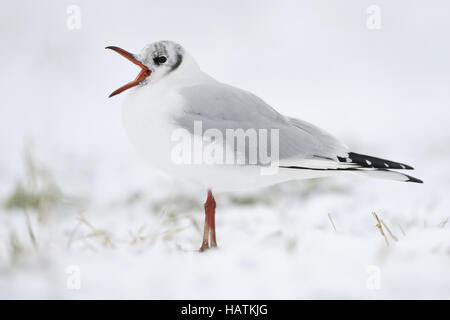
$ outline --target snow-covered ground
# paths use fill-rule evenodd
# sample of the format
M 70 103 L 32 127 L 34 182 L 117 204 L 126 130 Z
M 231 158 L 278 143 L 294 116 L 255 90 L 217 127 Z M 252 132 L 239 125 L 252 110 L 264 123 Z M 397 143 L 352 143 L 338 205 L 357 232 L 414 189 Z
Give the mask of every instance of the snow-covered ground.
M 67 30 L 65 3 L 22 1 L 4 4 L 1 14 L 3 25 L 0 32 L 5 50 L 0 53 L 2 101 L 0 108 L 0 298 L 235 298 L 450 298 L 450 148 L 450 103 L 449 22 L 446 16 L 450 7 L 447 1 L 379 1 L 383 28 L 373 31 L 366 29 L 366 9 L 371 3 L 352 4 L 348 1 L 302 2 L 206 1 L 197 0 L 195 5 L 179 1 L 159 2 L 157 7 L 148 2 L 123 5 L 100 2 L 78 1 L 82 17 L 80 30 Z M 179 182 L 146 164 L 128 143 L 120 123 L 120 104 L 123 97 L 105 99 L 112 90 L 135 77 L 136 70 L 114 55 L 104 51 L 105 45 L 119 45 L 131 51 L 139 50 L 146 43 L 165 38 L 183 43 L 208 73 L 221 80 L 255 92 L 281 112 L 313 122 L 342 138 L 354 150 L 408 163 L 417 169 L 411 174 L 425 181 L 424 185 L 349 177 L 292 182 L 237 194 L 217 194 L 217 230 L 220 249 L 199 254 L 205 191 Z M 388 245 L 376 225 L 374 211 L 383 222 Z

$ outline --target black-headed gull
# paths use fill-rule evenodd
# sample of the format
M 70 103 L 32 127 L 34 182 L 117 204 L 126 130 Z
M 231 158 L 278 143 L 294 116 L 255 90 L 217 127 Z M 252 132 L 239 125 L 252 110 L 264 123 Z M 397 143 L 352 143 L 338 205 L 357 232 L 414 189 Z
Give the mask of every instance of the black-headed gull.
M 395 180 L 422 183 L 417 179 L 391 169 L 414 169 L 408 165 L 352 152 L 340 141 L 321 129 L 304 121 L 282 115 L 258 97 L 247 91 L 227 85 L 217 81 L 202 71 L 188 52 L 180 45 L 171 41 L 160 41 L 148 45 L 138 54 L 132 54 L 118 47 L 108 47 L 142 68 L 136 79 L 113 92 L 110 97 L 132 88 L 126 98 L 122 113 L 124 126 L 132 142 L 145 157 L 159 167 L 178 178 L 201 185 L 208 191 L 205 206 L 205 224 L 201 251 L 217 246 L 215 232 L 215 202 L 212 192 L 235 191 L 266 186 L 290 180 L 314 178 L 348 173 Z

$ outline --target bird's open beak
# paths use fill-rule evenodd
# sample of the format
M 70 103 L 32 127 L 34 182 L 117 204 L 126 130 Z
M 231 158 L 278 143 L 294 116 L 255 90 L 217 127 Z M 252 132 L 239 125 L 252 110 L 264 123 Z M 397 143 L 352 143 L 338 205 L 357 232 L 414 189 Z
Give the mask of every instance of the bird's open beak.
M 127 59 L 142 68 L 136 79 L 121 87 L 110 94 L 109 97 L 115 96 L 116 95 L 120 93 L 137 85 L 151 74 L 151 70 L 146 66 L 136 59 L 131 53 L 127 52 L 127 51 L 115 46 L 109 46 L 105 49 L 110 49 L 118 53 Z

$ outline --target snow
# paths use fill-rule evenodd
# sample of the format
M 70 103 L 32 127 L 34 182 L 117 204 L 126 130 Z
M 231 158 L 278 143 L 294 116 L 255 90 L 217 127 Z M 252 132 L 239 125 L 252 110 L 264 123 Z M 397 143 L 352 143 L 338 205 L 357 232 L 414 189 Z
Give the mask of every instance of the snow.
M 448 60 L 450 24 L 445 15 L 450 5 L 443 1 L 411 5 L 406 1 L 378 1 L 382 11 L 382 28 L 374 32 L 366 29 L 366 4 L 298 2 L 269 2 L 257 6 L 255 1 L 198 2 L 196 6 L 176 1 L 160 2 L 157 8 L 144 1 L 133 4 L 81 1 L 81 30 L 66 29 L 66 7 L 64 3 L 22 1 L 6 3 L 0 14 L 7 28 L 0 30 L 5 50 L 0 53 L 2 103 L 0 109 L 0 298 L 91 299 L 108 298 L 209 299 L 308 298 L 388 298 L 450 298 L 450 205 L 449 138 L 450 64 Z M 204 190 L 177 181 L 144 162 L 127 141 L 120 120 L 121 96 L 107 100 L 108 93 L 136 76 L 136 69 L 102 48 L 108 45 L 119 45 L 130 51 L 138 51 L 145 43 L 167 38 L 184 44 L 205 70 L 220 80 L 252 91 L 285 114 L 312 122 L 342 138 L 354 151 L 404 162 L 417 169 L 410 174 L 424 180 L 424 184 L 368 179 L 359 176 L 292 182 L 237 194 L 217 194 L 217 233 L 219 249 L 199 254 L 202 233 Z M 60 190 L 38 209 L 7 208 L 6 204 L 20 183 L 27 190 Z M 389 247 L 376 226 L 374 211 L 399 241 L 395 241 L 385 229 Z M 34 179 L 24 163 L 25 151 L 30 152 L 38 173 Z

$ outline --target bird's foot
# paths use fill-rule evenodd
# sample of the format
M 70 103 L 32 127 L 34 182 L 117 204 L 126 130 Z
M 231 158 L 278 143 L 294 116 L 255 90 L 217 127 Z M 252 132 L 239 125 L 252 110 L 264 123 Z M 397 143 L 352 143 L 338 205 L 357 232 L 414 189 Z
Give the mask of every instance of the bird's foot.
M 202 242 L 202 244 L 199 250 L 201 252 L 203 252 L 209 249 L 210 249 L 208 242 Z
M 204 252 L 211 249 L 217 249 L 218 247 L 216 242 L 210 244 L 206 243 L 202 243 L 202 245 L 199 250 L 199 252 Z

